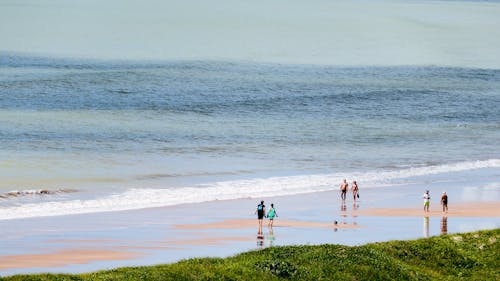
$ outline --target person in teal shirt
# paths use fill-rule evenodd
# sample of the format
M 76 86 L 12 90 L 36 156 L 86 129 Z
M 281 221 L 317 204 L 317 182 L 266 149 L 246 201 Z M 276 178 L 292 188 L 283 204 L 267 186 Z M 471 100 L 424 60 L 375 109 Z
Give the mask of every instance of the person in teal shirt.
M 269 220 L 268 226 L 272 228 L 273 226 L 274 218 L 278 216 L 275 207 L 274 209 L 274 204 L 271 204 L 271 206 L 267 214 L 267 217 Z

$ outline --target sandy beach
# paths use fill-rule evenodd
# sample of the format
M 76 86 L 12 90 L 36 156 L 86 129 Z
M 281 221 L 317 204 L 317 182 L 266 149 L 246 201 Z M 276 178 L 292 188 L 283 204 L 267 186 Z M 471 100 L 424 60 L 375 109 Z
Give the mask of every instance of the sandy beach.
M 236 220 L 232 219 L 230 220 L 226 220 L 209 223 L 197 224 L 193 224 L 173 225 L 177 229 L 234 229 L 255 228 L 255 219 L 242 219 Z M 360 226 L 352 224 L 339 224 L 335 225 L 329 221 L 328 223 L 322 222 L 301 221 L 281 220 L 277 220 L 273 226 L 274 228 L 287 227 L 296 227 L 309 228 L 326 227 L 333 228 L 331 227 L 344 228 L 359 228 Z M 264 226 L 267 222 L 267 219 L 264 224 Z
M 132 259 L 137 257 L 141 254 L 123 251 L 78 249 L 71 250 L 62 250 L 49 253 L 12 255 L 0 256 L 0 269 L 22 268 L 41 267 L 59 267 L 71 264 L 85 264 L 92 261 L 121 260 Z
M 368 209 L 357 212 L 358 215 L 369 216 L 394 217 L 407 217 L 405 216 L 416 217 L 428 216 L 437 217 L 481 217 L 485 218 L 489 217 L 494 218 L 500 216 L 500 202 L 472 202 L 470 203 L 461 203 L 449 208 L 447 212 L 443 212 L 442 210 L 434 210 L 438 208 L 436 207 L 428 212 L 412 208 L 378 208 Z
M 125 266 L 149 265 L 174 262 L 185 258 L 210 256 L 225 257 L 246 251 L 281 245 L 314 244 L 334 244 L 357 245 L 373 242 L 397 239 L 413 239 L 445 234 L 495 228 L 500 227 L 500 205 L 498 201 L 486 201 L 493 196 L 478 196 L 469 202 L 470 192 L 465 186 L 447 190 L 451 200 L 448 213 L 443 213 L 437 200 L 432 200 L 430 213 L 423 213 L 420 191 L 409 185 L 396 188 L 361 189 L 361 199 L 354 203 L 349 196 L 346 202 L 342 202 L 335 191 L 288 196 L 262 198 L 267 204 L 274 203 L 279 214 L 272 229 L 267 226 L 268 219 L 264 219 L 263 236 L 257 236 L 258 223 L 254 213 L 258 200 L 250 199 L 229 200 L 129 211 L 38 218 L 8 221 L 0 221 L 4 238 L 1 243 L 0 266 L 2 275 L 43 272 L 85 272 Z

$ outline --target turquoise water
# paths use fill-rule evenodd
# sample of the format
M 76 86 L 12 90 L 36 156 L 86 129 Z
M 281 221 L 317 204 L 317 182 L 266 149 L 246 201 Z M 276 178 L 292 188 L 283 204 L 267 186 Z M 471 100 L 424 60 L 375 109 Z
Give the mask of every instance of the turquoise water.
M 431 0 L 359 0 L 355 1 L 317 0 L 313 4 L 304 0 L 257 0 L 251 1 L 219 0 L 215 2 L 203 0 L 149 0 L 145 2 L 133 0 L 123 0 L 118 3 L 93 0 L 68 2 L 64 0 L 25 0 L 21 2 L 5 0 L 0 2 L 0 51 L 4 51 L 74 58 L 176 60 L 180 59 L 243 60 L 258 62 L 294 63 L 359 66 L 370 65 L 430 65 L 500 69 L 500 59 L 498 48 L 500 41 L 500 0 L 479 1 Z
M 282 195 L 333 189 L 340 178 L 357 176 L 374 185 L 384 180 L 452 171 L 500 167 L 500 70 L 438 67 L 335 67 L 300 65 L 261 64 L 222 61 L 128 62 L 57 59 L 6 54 L 0 57 L 0 188 L 4 197 L 0 205 L 30 209 L 54 209 L 53 204 L 67 204 L 60 208 L 80 212 L 129 209 L 183 203 L 259 196 L 263 192 Z M 34 196 L 45 188 L 55 196 Z M 5 195 L 12 190 L 21 192 L 23 196 Z

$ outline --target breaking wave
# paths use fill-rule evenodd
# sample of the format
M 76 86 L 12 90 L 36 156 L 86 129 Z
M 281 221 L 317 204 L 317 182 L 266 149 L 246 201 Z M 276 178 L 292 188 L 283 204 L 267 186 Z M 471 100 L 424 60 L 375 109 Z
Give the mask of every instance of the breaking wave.
M 162 189 L 140 188 L 129 189 L 122 193 L 107 196 L 100 198 L 85 200 L 74 200 L 51 202 L 29 203 L 10 207 L 0 208 L 0 220 L 15 219 L 35 217 L 107 212 L 169 206 L 191 203 L 198 203 L 210 201 L 249 198 L 257 198 L 318 192 L 338 189 L 337 185 L 344 177 L 350 180 L 355 179 L 363 183 L 363 188 L 375 188 L 382 185 L 391 185 L 391 181 L 408 179 L 414 177 L 465 171 L 469 170 L 500 167 L 500 159 L 491 159 L 483 161 L 476 161 L 403 169 L 396 171 L 391 171 L 344 174 L 326 174 L 287 176 L 228 181 L 224 181 L 187 187 Z M 40 191 L 26 191 L 25 193 L 44 194 Z

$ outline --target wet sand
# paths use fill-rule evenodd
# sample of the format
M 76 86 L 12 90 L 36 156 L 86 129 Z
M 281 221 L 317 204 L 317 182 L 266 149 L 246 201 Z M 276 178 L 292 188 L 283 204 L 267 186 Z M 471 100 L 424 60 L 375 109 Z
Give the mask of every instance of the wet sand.
M 46 267 L 58 267 L 70 264 L 85 264 L 93 261 L 118 260 L 124 260 L 136 258 L 142 254 L 128 251 L 104 250 L 70 249 L 46 253 L 12 255 L 0 256 L 0 268 L 4 269 L 15 268 Z
M 500 217 L 500 202 L 471 202 L 469 203 L 460 203 L 452 206 L 448 206 L 448 212 L 443 212 L 439 205 L 440 210 L 436 210 L 438 206 L 435 207 L 428 212 L 424 212 L 423 206 L 421 210 L 414 208 L 374 208 L 362 210 L 357 212 L 358 215 L 369 216 L 396 217 L 398 216 L 403 217 L 409 216 L 414 217 L 426 217 L 424 216 L 441 217 L 445 216 L 448 217 Z
M 263 220 L 263 233 L 258 235 L 258 222 L 254 213 L 257 204 L 261 199 L 245 199 L 209 202 L 129 211 L 89 214 L 6 221 L 0 221 L 1 236 L 0 247 L 0 276 L 44 272 L 80 273 L 126 266 L 137 266 L 169 263 L 192 257 L 225 257 L 252 250 L 273 246 L 309 244 L 332 244 L 355 245 L 399 239 L 413 239 L 438 235 L 500 227 L 500 205 L 498 201 L 488 202 L 481 198 L 492 199 L 492 191 L 474 189 L 473 193 L 466 188 L 456 187 L 446 189 L 454 203 L 449 205 L 449 213 L 443 213 L 437 200 L 431 201 L 431 213 L 423 213 L 421 191 L 429 187 L 409 187 L 361 189 L 361 199 L 354 203 L 350 197 L 346 202 L 341 202 L 337 191 L 266 198 L 262 198 L 267 204 L 274 203 L 279 215 L 275 220 L 273 229 L 268 228 L 268 219 Z M 439 192 L 443 184 L 439 183 L 433 194 Z M 471 194 L 478 195 L 476 200 L 470 202 Z
M 198 224 L 186 224 L 174 225 L 175 228 L 180 229 L 190 229 L 194 230 L 209 229 L 233 229 L 254 228 L 257 224 L 256 219 L 231 219 L 229 220 L 224 220 L 215 222 Z M 336 225 L 332 222 L 320 222 L 304 221 L 282 220 L 277 220 L 273 223 L 273 228 L 288 227 L 294 227 L 311 228 L 324 227 L 334 228 L 332 227 L 341 228 L 358 228 L 362 226 L 353 224 L 341 223 Z M 263 226 L 266 227 L 268 223 L 268 219 L 263 221 Z
M 256 219 L 226 219 L 207 223 L 187 224 L 178 224 L 172 225 L 173 229 L 184 231 L 189 230 L 222 230 L 222 232 L 213 233 L 201 232 L 183 232 L 197 238 L 188 239 L 184 239 L 180 236 L 170 237 L 160 241 L 150 241 L 149 246 L 114 246 L 109 250 L 93 250 L 85 249 L 86 245 L 94 245 L 98 244 L 107 245 L 115 244 L 120 242 L 119 240 L 101 239 L 54 239 L 44 241 L 44 245 L 51 244 L 62 244 L 66 247 L 74 247 L 79 245 L 83 248 L 58 250 L 52 252 L 33 254 L 0 255 L 0 268 L 6 269 L 27 268 L 43 268 L 60 267 L 68 265 L 81 264 L 98 261 L 109 261 L 132 260 L 146 254 L 140 251 L 167 249 L 175 250 L 184 249 L 177 247 L 221 246 L 237 242 L 244 242 L 255 241 L 255 237 L 251 235 L 229 236 L 223 230 L 239 230 L 242 234 L 241 230 L 248 229 L 255 229 L 258 224 Z M 362 226 L 350 223 L 340 223 L 336 225 L 332 222 L 322 222 L 287 220 L 277 220 L 274 224 L 273 229 L 288 228 L 303 228 L 307 229 L 318 228 L 342 229 L 359 228 Z M 267 225 L 268 220 L 264 220 L 263 225 L 267 235 L 269 229 Z

